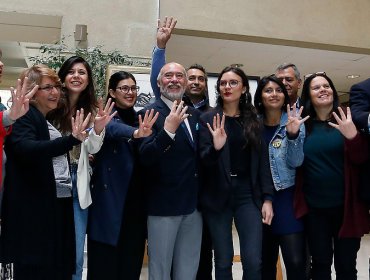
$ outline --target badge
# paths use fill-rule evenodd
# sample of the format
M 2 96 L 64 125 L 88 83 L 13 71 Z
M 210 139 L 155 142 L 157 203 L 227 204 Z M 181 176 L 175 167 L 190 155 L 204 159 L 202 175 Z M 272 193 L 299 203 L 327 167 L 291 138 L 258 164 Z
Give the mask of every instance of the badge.
M 280 148 L 281 144 L 282 144 L 282 140 L 280 139 L 276 139 L 272 142 L 272 146 L 275 148 Z

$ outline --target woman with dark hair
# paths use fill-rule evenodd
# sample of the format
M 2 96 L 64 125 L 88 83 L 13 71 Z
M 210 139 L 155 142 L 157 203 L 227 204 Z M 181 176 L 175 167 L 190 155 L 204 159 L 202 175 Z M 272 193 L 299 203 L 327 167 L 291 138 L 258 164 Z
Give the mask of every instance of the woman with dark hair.
M 360 247 L 360 240 L 364 233 L 368 233 L 370 228 L 368 210 L 358 195 L 359 173 L 359 165 L 367 159 L 367 143 L 358 132 L 352 120 L 350 109 L 343 110 L 339 105 L 339 100 L 337 92 L 331 79 L 323 72 L 306 75 L 302 91 L 302 103 L 304 107 L 303 116 L 311 116 L 306 123 L 307 135 L 304 144 L 304 161 L 300 171 L 297 175 L 297 194 L 295 204 L 297 217 L 306 214 L 306 229 L 310 252 L 312 256 L 312 279 L 317 280 L 331 279 L 331 267 L 334 254 L 334 264 L 337 280 L 348 280 L 357 279 L 356 260 L 358 251 Z
M 92 178 L 92 197 L 94 202 L 89 209 L 88 248 L 88 274 L 87 279 L 92 280 L 106 279 L 115 280 L 138 280 L 140 276 L 145 246 L 146 230 L 145 196 L 140 181 L 142 177 L 140 173 L 137 152 L 137 139 L 151 135 L 151 128 L 158 116 L 153 110 L 145 113 L 144 118 L 138 118 L 134 108 L 139 88 L 136 84 L 135 77 L 130 73 L 121 71 L 115 73 L 110 77 L 108 89 L 108 98 L 112 98 L 115 103 L 114 110 L 116 114 L 107 126 L 104 143 L 100 151 L 95 155 L 94 164 L 94 170 Z
M 226 67 L 220 74 L 217 80 L 217 107 L 201 116 L 200 137 L 200 154 L 204 173 L 201 194 L 201 204 L 205 219 L 209 227 L 214 247 L 215 261 L 215 273 L 216 279 L 232 279 L 232 266 L 234 254 L 232 236 L 232 225 L 234 220 L 239 236 L 241 257 L 243 268 L 243 279 L 261 279 L 262 227 L 262 223 L 270 224 L 273 216 L 272 205 L 273 187 L 269 167 L 267 147 L 261 137 L 261 125 L 254 108 L 251 104 L 248 79 L 242 69 L 235 67 Z
M 71 174 L 72 178 L 72 190 L 74 202 L 74 211 L 76 242 L 76 273 L 72 279 L 75 280 L 81 280 L 82 276 L 84 259 L 84 248 L 88 214 L 88 207 L 91 203 L 90 184 L 90 179 L 91 169 L 89 161 L 89 155 L 94 154 L 98 152 L 103 142 L 105 130 L 105 126 L 111 119 L 114 115 L 109 115 L 113 107 L 109 100 L 103 111 L 102 101 L 98 102 L 96 98 L 91 68 L 89 64 L 82 58 L 78 56 L 72 56 L 65 61 L 59 70 L 58 74 L 63 84 L 63 104 L 59 108 L 47 116 L 57 127 L 63 135 L 69 135 L 72 130 L 71 124 L 67 120 L 76 115 L 77 108 L 83 108 L 85 113 L 92 113 L 92 121 L 89 126 L 89 137 L 80 145 L 73 148 L 69 153 Z
M 1 243 L 1 261 L 7 263 L 14 263 L 14 280 L 33 279 L 41 280 L 52 279 L 69 280 L 75 269 L 75 248 L 72 197 L 71 191 L 72 187 L 67 157 L 66 153 L 86 138 L 86 128 L 89 122 L 91 113 L 84 119 L 83 109 L 77 111 L 71 122 L 72 131 L 70 135 L 62 137 L 59 131 L 46 120 L 46 115 L 58 106 L 61 90 L 61 83 L 59 78 L 53 70 L 44 65 L 36 65 L 21 73 L 21 83 L 27 85 L 27 78 L 30 83 L 28 91 L 35 86 L 36 92 L 30 101 L 29 111 L 13 125 L 12 133 L 6 141 L 5 148 L 8 158 L 6 165 L 6 174 L 4 184 L 4 198 L 2 208 Z
M 308 117 L 304 119 L 300 118 L 303 108 L 297 112 L 295 105 L 292 111 L 289 106 L 290 102 L 288 93 L 284 85 L 279 79 L 274 76 L 266 76 L 261 79 L 257 87 L 254 98 L 254 103 L 260 115 L 263 122 L 263 137 L 269 149 L 270 167 L 275 188 L 273 205 L 274 215 L 271 225 L 264 225 L 263 246 L 262 279 L 267 280 L 272 280 L 276 279 L 276 265 L 278 258 L 280 246 L 285 266 L 288 280 L 301 279 L 307 279 L 306 272 L 307 263 L 306 241 L 302 219 L 295 219 L 293 205 L 295 178 L 295 169 L 302 164 L 304 156 L 303 153 L 303 144 L 305 135 L 305 131 L 303 123 Z

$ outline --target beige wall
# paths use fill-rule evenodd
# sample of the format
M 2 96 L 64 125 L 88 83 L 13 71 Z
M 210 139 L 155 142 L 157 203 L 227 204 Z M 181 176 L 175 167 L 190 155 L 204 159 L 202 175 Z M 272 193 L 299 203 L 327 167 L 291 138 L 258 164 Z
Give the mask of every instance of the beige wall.
M 294 0 L 235 0 L 231 1 L 219 0 L 197 1 L 161 0 L 160 11 L 160 16 L 173 15 L 179 19 L 177 34 L 194 35 L 205 37 L 215 37 L 236 40 L 260 42 L 306 47 L 370 54 L 370 42 L 369 38 L 370 30 L 370 1 L 366 0 L 327 0 L 323 1 L 317 0 L 302 0 L 298 2 Z M 197 30 L 202 32 L 193 32 Z
M 83 24 L 87 25 L 88 31 L 88 46 L 103 45 L 105 49 L 122 51 L 125 54 L 136 56 L 150 56 L 154 40 L 156 22 L 158 15 L 158 0 L 152 0 L 141 1 L 133 0 L 113 0 L 107 1 L 93 0 L 68 1 L 51 0 L 0 0 L 0 11 L 7 12 L 16 12 L 28 14 L 38 14 L 61 17 L 61 36 L 69 36 L 66 40 L 67 45 L 71 46 L 75 45 L 73 34 L 76 24 Z M 31 32 L 16 32 L 2 32 L 0 39 L 4 41 L 25 41 Z M 4 30 L 9 27 L 4 25 L 4 18 L 0 18 L 0 30 Z M 17 21 L 17 13 L 12 13 L 11 17 Z M 28 24 L 33 25 L 30 19 Z M 40 39 L 36 39 L 35 42 L 40 42 Z

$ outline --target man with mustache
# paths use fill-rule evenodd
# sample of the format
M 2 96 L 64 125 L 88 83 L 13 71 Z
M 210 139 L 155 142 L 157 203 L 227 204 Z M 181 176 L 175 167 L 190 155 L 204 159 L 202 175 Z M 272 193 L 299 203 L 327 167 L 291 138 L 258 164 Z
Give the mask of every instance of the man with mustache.
M 198 137 L 198 127 L 199 111 L 185 105 L 182 99 L 187 83 L 187 75 L 183 65 L 173 62 L 163 65 L 157 79 L 157 84 L 161 94 L 156 101 L 145 109 L 159 112 L 158 118 L 152 128 L 153 132 L 150 136 L 142 140 L 139 146 L 139 154 L 146 180 L 144 183 L 147 189 L 148 232 L 149 280 L 171 280 L 171 266 L 173 279 L 182 280 L 195 280 L 199 262 L 202 231 L 202 218 L 197 209 L 198 203 L 198 191 L 199 185 L 197 147 Z
M 196 108 L 202 112 L 206 111 L 210 108 L 208 100 L 207 75 L 204 67 L 198 64 L 192 64 L 187 70 L 188 80 L 185 93 L 183 99 L 186 105 Z M 158 19 L 158 29 L 156 38 L 157 40 L 157 44 L 153 51 L 152 60 L 151 83 L 156 99 L 160 97 L 160 92 L 156 82 L 156 79 L 160 69 L 165 63 L 165 49 L 174 28 L 176 26 L 177 20 L 172 17 L 168 18 L 166 16 L 162 23 Z

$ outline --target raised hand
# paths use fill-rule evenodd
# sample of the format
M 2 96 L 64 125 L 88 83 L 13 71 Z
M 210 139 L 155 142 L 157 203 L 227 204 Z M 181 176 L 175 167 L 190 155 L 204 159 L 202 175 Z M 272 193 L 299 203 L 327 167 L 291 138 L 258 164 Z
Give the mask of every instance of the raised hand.
M 134 133 L 134 138 L 139 138 L 146 137 L 152 134 L 152 127 L 157 119 L 159 115 L 159 113 L 158 111 L 155 115 L 154 113 L 154 109 L 149 110 L 151 111 L 147 110 L 145 113 L 144 118 L 143 120 L 141 115 L 139 115 L 139 127 Z
M 171 36 L 173 30 L 176 25 L 177 21 L 177 20 L 172 17 L 169 17 L 168 19 L 167 15 L 162 23 L 161 22 L 159 18 L 158 21 L 158 29 L 156 39 L 157 37 L 157 47 L 164 49 L 165 48 L 167 43 Z
M 208 122 L 207 124 L 208 128 L 213 138 L 213 143 L 214 147 L 216 150 L 220 150 L 225 144 L 226 143 L 227 135 L 224 128 L 225 120 L 225 115 L 223 115 L 221 119 L 218 113 L 213 118 L 213 124 L 212 128 Z
M 171 109 L 170 114 L 166 117 L 164 125 L 164 128 L 171 133 L 175 134 L 178 127 L 180 126 L 181 122 L 189 116 L 186 112 L 188 108 L 188 106 L 183 106 L 185 102 L 181 101 L 178 106 L 176 100 L 175 100 Z
M 103 99 L 100 97 L 98 101 L 98 111 L 95 117 L 94 122 L 94 128 L 95 132 L 99 135 L 103 130 L 104 128 L 117 113 L 118 112 L 114 112 L 112 115 L 111 113 L 115 103 L 109 98 L 103 110 Z
M 303 110 L 303 106 L 301 106 L 298 112 L 297 112 L 295 103 L 293 106 L 293 108 L 292 110 L 289 104 L 287 106 L 287 110 L 288 120 L 286 126 L 286 130 L 289 136 L 291 137 L 296 136 L 299 132 L 300 127 L 302 123 L 306 121 L 309 117 L 310 116 L 306 116 L 306 117 L 302 119 L 301 116 Z
M 330 122 L 329 121 L 329 125 L 339 130 L 344 137 L 349 140 L 354 138 L 357 134 L 357 130 L 352 120 L 351 112 L 349 107 L 347 107 L 347 117 L 340 106 L 339 108 L 338 106 L 339 115 L 340 113 L 341 118 L 334 112 L 333 111 L 333 115 L 337 122 L 337 124 Z
M 91 114 L 90 112 L 84 119 L 84 111 L 81 107 L 81 110 L 77 110 L 76 115 L 76 116 L 71 118 L 72 130 L 72 136 L 81 141 L 82 142 L 85 140 L 88 134 L 87 133 L 86 128 L 88 125 L 90 120 Z
M 16 91 L 13 87 L 10 88 L 12 99 L 12 104 L 10 109 L 9 110 L 9 118 L 14 121 L 24 115 L 29 109 L 29 101 L 37 91 L 39 87 L 38 85 L 33 86 L 31 90 L 29 92 L 28 90 L 32 85 L 28 78 L 29 77 L 25 77 L 23 84 L 19 78 L 17 81 Z

